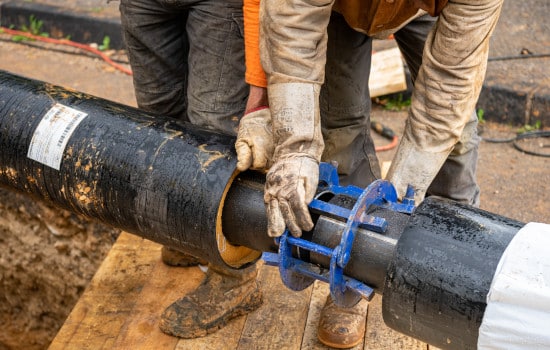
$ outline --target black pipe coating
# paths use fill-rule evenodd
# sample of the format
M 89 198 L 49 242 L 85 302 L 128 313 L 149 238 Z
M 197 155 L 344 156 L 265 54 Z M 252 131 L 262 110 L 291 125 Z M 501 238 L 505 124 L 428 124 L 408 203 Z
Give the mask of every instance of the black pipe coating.
M 407 334 L 437 347 L 448 349 L 476 349 L 479 330 L 485 310 L 487 297 L 497 266 L 504 251 L 512 239 L 524 224 L 520 222 L 493 214 L 476 208 L 442 199 L 430 197 L 423 201 L 416 209 L 399 240 L 388 272 L 382 300 L 384 321 L 390 327 L 402 333 Z
M 237 174 L 234 138 L 166 118 L 149 115 L 137 109 L 0 71 L 0 184 L 175 249 L 205 258 L 213 263 L 237 267 L 258 258 L 261 251 L 275 251 L 277 247 L 267 235 L 267 222 L 263 201 L 264 175 L 251 172 Z M 385 323 L 398 331 L 442 348 L 474 348 L 491 280 L 504 249 L 523 224 L 494 214 L 446 200 L 427 198 L 410 217 L 382 208 L 373 208 L 371 214 L 388 218 L 388 232 L 382 235 L 359 228 L 345 274 L 370 285 L 383 295 L 383 312 Z M 316 218 L 316 227 L 308 236 L 310 240 L 331 247 L 339 243 L 345 222 L 321 216 Z M 323 256 L 308 254 L 300 257 L 327 269 L 330 260 Z M 346 198 L 331 198 L 343 206 Z M 238 251 L 227 254 L 226 247 L 233 247 Z
M 225 263 L 216 248 L 216 225 L 225 190 L 235 172 L 236 156 L 233 148 L 234 138 L 202 129 L 166 118 L 155 117 L 133 108 L 48 84 L 23 78 L 0 70 L 0 184 L 45 200 L 53 204 L 176 249 L 197 255 L 217 264 Z M 75 124 L 75 113 L 66 106 L 86 115 L 71 133 L 71 123 Z M 57 127 L 59 134 L 48 147 L 48 138 L 55 133 Z M 38 161 L 29 158 L 31 144 L 34 144 L 34 157 L 42 160 Z M 42 121 L 46 127 L 41 135 L 39 125 Z M 57 155 L 61 163 L 54 162 Z

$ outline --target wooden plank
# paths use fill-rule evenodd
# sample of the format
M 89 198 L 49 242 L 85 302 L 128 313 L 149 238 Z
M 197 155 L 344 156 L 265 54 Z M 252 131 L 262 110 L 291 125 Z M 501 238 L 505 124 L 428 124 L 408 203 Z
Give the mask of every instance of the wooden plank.
M 264 296 L 264 305 L 259 309 L 248 315 L 245 326 L 238 345 L 238 349 L 266 349 L 280 350 L 287 349 L 292 350 L 300 348 L 311 296 L 311 286 L 300 292 L 292 291 L 283 285 L 280 278 L 278 268 L 270 266 L 265 266 L 260 270 L 259 279 Z
M 119 349 L 170 349 L 174 349 L 178 342 L 177 338 L 164 334 L 158 326 L 161 314 L 170 304 L 196 288 L 204 277 L 204 273 L 197 267 L 188 268 L 170 267 L 164 264 L 160 258 L 161 245 L 155 245 L 155 249 L 152 249 L 151 263 L 155 265 L 150 272 L 147 280 L 140 293 L 135 297 L 138 301 L 130 312 L 125 315 L 126 321 L 120 331 L 112 348 Z
M 136 298 L 146 281 L 149 273 L 153 266 L 150 261 L 143 261 L 141 256 L 151 256 L 151 249 L 150 242 L 142 239 L 133 241 L 131 236 L 123 233 L 111 250 L 63 326 L 50 345 L 50 349 L 111 349 L 118 332 L 125 322 L 125 314 L 129 313 L 136 302 Z M 130 271 L 133 278 L 128 278 Z
M 380 51 L 373 53 L 372 58 L 370 75 L 369 80 L 369 87 L 370 97 L 372 98 L 406 90 L 407 88 L 403 63 L 400 52 L 398 47 Z
M 404 335 L 391 329 L 384 324 L 382 314 L 382 301 L 380 296 L 377 294 L 369 304 L 367 319 L 367 325 L 364 348 L 366 350 L 389 350 L 404 349 L 427 350 L 427 344 L 424 343 Z
M 264 305 L 256 311 L 233 320 L 224 328 L 208 336 L 195 339 L 180 339 L 166 335 L 158 329 L 158 320 L 163 310 L 173 301 L 196 288 L 205 275 L 197 268 L 172 268 L 164 265 L 160 259 L 160 245 L 133 235 L 122 233 L 49 348 L 51 349 L 203 349 L 207 350 L 292 349 L 323 350 L 328 349 L 317 340 L 317 327 L 320 312 L 329 293 L 328 284 L 318 281 L 304 291 L 298 292 L 291 291 L 282 284 L 277 267 L 261 266 L 258 279 L 264 295 Z M 380 296 L 377 296 L 369 305 L 365 342 L 353 349 L 427 349 L 427 345 L 387 328 L 382 321 Z
M 316 281 L 313 286 L 311 300 L 305 328 L 303 338 L 301 349 L 306 350 L 320 350 L 331 349 L 325 346 L 318 340 L 317 331 L 319 321 L 319 317 L 326 300 L 326 298 L 330 293 L 328 284 L 320 281 Z
M 242 316 L 232 320 L 223 328 L 207 336 L 193 339 L 181 339 L 179 340 L 175 349 L 180 350 L 230 350 L 237 349 L 240 335 L 243 329 L 246 318 L 246 316 Z M 154 348 L 158 350 L 163 348 Z
M 389 169 L 391 166 L 392 161 L 385 161 L 381 163 L 381 178 L 384 179 L 385 179 L 389 171 Z
M 177 338 L 166 336 L 156 328 L 156 323 L 164 305 L 191 290 L 200 282 L 203 274 L 196 268 L 189 269 L 175 268 L 168 275 L 164 269 L 169 269 L 160 260 L 160 245 L 127 233 L 122 233 L 93 278 L 88 287 L 72 311 L 67 320 L 50 345 L 50 349 L 111 349 L 119 347 L 128 348 L 126 342 L 131 342 L 130 338 L 142 333 L 138 338 L 142 340 L 146 338 L 152 343 L 156 341 L 165 348 L 174 348 L 177 342 Z M 155 294 L 161 305 L 156 306 L 151 300 L 155 298 Z M 140 348 L 133 343 L 131 349 Z M 152 279 L 155 275 L 159 277 L 152 283 Z M 160 280 L 167 276 L 162 286 Z M 187 283 L 175 283 L 178 279 Z M 145 298 L 145 305 L 141 304 Z

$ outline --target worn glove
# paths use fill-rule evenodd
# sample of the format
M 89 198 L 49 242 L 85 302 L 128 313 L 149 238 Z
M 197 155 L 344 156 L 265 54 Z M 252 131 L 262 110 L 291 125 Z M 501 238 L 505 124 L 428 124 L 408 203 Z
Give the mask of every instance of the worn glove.
M 268 221 L 268 236 L 277 237 L 283 234 L 286 226 L 294 237 L 301 236 L 302 230 L 309 231 L 314 227 L 308 209 L 308 205 L 313 198 L 318 184 L 319 170 L 319 164 L 324 146 L 321 130 L 319 106 L 318 100 L 320 88 L 319 84 L 301 83 L 284 83 L 268 86 L 273 128 L 274 144 L 273 164 L 267 175 L 264 196 Z
M 271 117 L 270 111 L 268 107 L 262 107 L 247 114 L 240 120 L 237 139 L 235 146 L 238 160 L 237 167 L 239 171 L 244 171 L 250 169 L 254 170 L 267 171 L 271 165 L 271 161 L 274 149 L 273 141 Z
M 406 137 L 406 132 L 403 139 L 402 139 L 394 157 L 387 176 L 387 180 L 391 182 L 396 189 L 397 195 L 401 199 L 405 196 L 407 187 L 409 184 L 415 189 L 415 202 L 418 204 L 424 199 L 426 192 L 431 183 L 448 157 L 449 151 L 433 149 L 429 150 L 422 150 L 413 142 Z

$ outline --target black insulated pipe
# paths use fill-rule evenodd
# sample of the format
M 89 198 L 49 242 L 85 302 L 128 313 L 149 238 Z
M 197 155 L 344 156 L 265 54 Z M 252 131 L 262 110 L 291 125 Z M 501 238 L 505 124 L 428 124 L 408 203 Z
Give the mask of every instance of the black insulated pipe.
M 200 256 L 213 263 L 237 267 L 257 259 L 262 251 L 276 251 L 274 240 L 266 235 L 267 222 L 263 200 L 264 175 L 252 171 L 236 175 L 236 157 L 233 146 L 234 138 L 162 117 L 155 117 L 133 108 L 45 83 L 16 76 L 6 72 L 0 72 L 0 154 L 0 184 L 47 201 L 55 205 L 184 252 Z M 350 262 L 345 272 L 378 288 L 382 288 L 386 269 L 398 238 L 409 215 L 399 214 L 404 219 L 390 221 L 390 234 L 384 236 L 363 230 L 359 230 Z M 337 245 L 345 223 L 321 217 L 310 240 L 332 247 Z M 329 261 L 325 257 L 312 255 L 311 262 L 329 267 Z M 48 127 L 42 134 L 40 125 L 46 118 Z M 32 155 L 36 160 L 28 157 L 33 145 L 40 145 Z
M 53 204 L 176 249 L 202 257 L 214 263 L 236 265 L 258 258 L 260 253 L 250 250 L 239 252 L 238 260 L 226 262 L 217 248 L 218 244 L 226 248 L 221 231 L 221 208 L 227 187 L 236 173 L 236 156 L 233 149 L 234 138 L 205 130 L 169 119 L 154 117 L 133 108 L 41 82 L 27 79 L 0 71 L 0 180 L 1 184 L 47 201 Z
M 479 330 L 485 310 L 487 297 L 497 266 L 504 251 L 518 231 L 525 225 L 520 222 L 506 218 L 472 207 L 436 198 L 427 198 L 416 209 L 398 242 L 395 253 L 388 271 L 382 300 L 384 321 L 390 327 L 402 333 L 407 334 L 437 347 L 448 349 L 476 349 Z
M 0 71 L 0 184 L 172 248 L 203 257 L 213 263 L 237 267 L 257 259 L 262 251 L 275 251 L 276 245 L 266 234 L 266 219 L 263 201 L 263 175 L 250 172 L 239 174 L 235 172 L 236 158 L 233 148 L 234 138 L 164 118 L 151 116 L 137 109 Z M 505 248 L 523 224 L 482 210 L 435 198 L 429 198 L 420 204 L 412 216 L 391 212 L 383 208 L 373 208 L 373 214 L 388 218 L 388 232 L 382 235 L 365 230 L 358 230 L 345 274 L 370 285 L 383 295 L 383 312 L 385 323 L 398 331 L 442 348 L 473 348 L 486 304 L 485 299 L 497 264 Z M 338 245 L 345 222 L 320 216 L 309 239 L 330 247 Z M 299 257 L 326 268 L 330 265 L 327 257 L 312 254 Z

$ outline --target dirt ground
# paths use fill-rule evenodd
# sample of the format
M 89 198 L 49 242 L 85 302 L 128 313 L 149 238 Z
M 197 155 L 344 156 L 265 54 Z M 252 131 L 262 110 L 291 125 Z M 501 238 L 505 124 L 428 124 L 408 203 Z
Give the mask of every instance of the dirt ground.
M 118 235 L 118 230 L 52 207 L 6 189 L 0 189 L 0 323 L 4 325 L 0 335 L 0 349 L 46 349 Z M 509 143 L 497 143 L 481 142 L 478 177 L 482 191 L 481 198 L 483 209 L 525 222 L 533 221 L 550 223 L 550 204 L 545 194 L 550 193 L 550 159 L 525 154 L 517 150 Z M 129 105 L 135 105 L 131 77 L 114 70 L 98 59 L 19 44 L 0 39 L 0 69 L 74 89 Z M 381 122 L 400 134 L 407 112 L 390 112 L 376 105 L 371 118 Z M 493 124 L 483 126 L 483 135 L 502 138 L 513 134 L 517 127 Z M 390 161 L 394 150 L 379 153 L 380 162 Z M 376 143 L 381 145 L 388 142 L 374 134 Z M 549 147 L 548 139 L 539 141 Z

